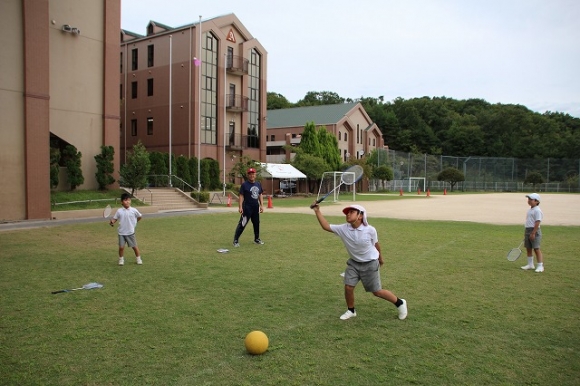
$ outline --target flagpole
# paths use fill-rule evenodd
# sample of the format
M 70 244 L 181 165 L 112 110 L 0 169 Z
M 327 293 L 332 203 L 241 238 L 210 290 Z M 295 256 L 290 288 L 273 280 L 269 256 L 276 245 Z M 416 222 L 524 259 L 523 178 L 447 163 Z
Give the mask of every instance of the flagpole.
M 199 109 L 198 118 L 199 127 L 198 148 L 198 192 L 201 192 L 201 175 L 200 177 L 201 169 L 201 127 L 202 121 L 201 114 L 202 102 L 201 104 L 202 94 L 202 65 L 202 27 L 201 20 L 203 16 L 199 15 L 199 58 L 200 64 L 198 81 L 199 89 L 199 96 L 198 105 Z
M 169 126 L 169 187 L 172 187 L 172 127 L 172 35 L 169 35 L 169 120 L 168 118 Z
M 226 76 L 227 78 L 227 53 L 224 53 L 224 76 L 223 80 L 224 84 L 224 104 L 223 109 L 224 107 L 223 120 L 223 195 L 225 198 L 226 188 L 226 129 L 227 121 L 226 116 L 227 110 L 226 106 L 227 102 L 226 97 L 227 99 L 226 92 L 227 88 L 226 87 L 227 81 Z

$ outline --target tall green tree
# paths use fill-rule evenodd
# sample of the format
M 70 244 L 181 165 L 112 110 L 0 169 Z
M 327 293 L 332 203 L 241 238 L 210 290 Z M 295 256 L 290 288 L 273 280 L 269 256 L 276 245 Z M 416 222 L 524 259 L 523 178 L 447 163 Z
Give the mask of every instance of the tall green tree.
M 327 131 L 326 127 L 322 127 L 317 130 L 318 137 L 318 141 L 320 145 L 320 152 L 319 156 L 324 159 L 329 166 L 334 170 L 338 170 L 342 161 L 338 145 L 338 141 L 336 137 Z
M 147 177 L 150 171 L 150 167 L 151 165 L 149 156 L 144 145 L 139 141 L 127 155 L 127 163 L 121 166 L 120 174 L 126 187 L 131 188 L 131 195 L 133 196 L 135 191 L 146 187 L 148 183 Z
M 70 185 L 71 190 L 75 190 L 76 188 L 84 183 L 84 178 L 82 174 L 81 162 L 82 158 L 82 153 L 78 151 L 76 147 L 72 145 L 67 145 L 64 150 L 63 155 L 65 159 L 65 163 L 67 174 L 68 181 Z
M 302 133 L 299 147 L 302 152 L 316 156 L 320 157 L 322 152 L 316 127 L 314 122 L 307 122 Z
M 310 154 L 298 152 L 291 164 L 307 176 L 308 191 L 313 194 L 316 190 L 324 172 L 328 172 L 333 170 L 323 158 Z
M 112 184 L 116 181 L 112 175 L 114 172 L 114 146 L 101 146 L 101 153 L 94 157 L 97 165 L 97 170 L 95 175 L 99 189 L 101 190 L 105 190 L 107 186 Z
M 61 156 L 59 148 L 50 147 L 50 180 L 51 188 L 54 189 L 58 187 L 59 183 L 60 166 L 59 164 Z
M 293 103 L 289 102 L 287 98 L 280 94 L 272 92 L 268 92 L 267 95 L 267 109 L 270 110 L 284 109 L 293 107 Z

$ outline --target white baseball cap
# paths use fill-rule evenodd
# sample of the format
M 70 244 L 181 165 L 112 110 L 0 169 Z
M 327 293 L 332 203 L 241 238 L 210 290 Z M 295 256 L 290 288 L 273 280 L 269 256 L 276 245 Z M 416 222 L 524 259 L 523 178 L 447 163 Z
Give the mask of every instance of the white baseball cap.
M 525 196 L 530 199 L 537 200 L 539 202 L 541 201 L 540 196 L 540 195 L 536 193 L 533 193 Z
M 368 226 L 367 215 L 365 208 L 359 205 L 351 205 L 347 207 L 346 206 L 343 210 L 343 212 L 346 216 L 351 209 L 357 210 L 361 213 L 363 214 L 363 219 L 362 221 L 363 225 Z

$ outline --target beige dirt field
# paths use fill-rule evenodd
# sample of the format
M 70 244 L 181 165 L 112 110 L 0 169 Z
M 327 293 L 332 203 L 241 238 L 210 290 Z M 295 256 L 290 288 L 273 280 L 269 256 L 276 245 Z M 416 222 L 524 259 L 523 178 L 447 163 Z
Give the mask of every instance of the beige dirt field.
M 494 224 L 517 225 L 524 225 L 526 213 L 529 207 L 524 193 L 503 193 L 447 195 L 414 195 L 410 193 L 408 199 L 384 201 L 380 202 L 361 202 L 367 211 L 369 218 L 376 217 L 417 220 L 463 221 Z M 542 200 L 540 206 L 544 215 L 543 225 L 580 226 L 580 194 L 553 194 L 541 193 Z M 326 203 L 322 205 L 322 210 L 325 215 L 342 215 L 341 209 L 352 202 L 342 201 L 338 203 Z M 278 208 L 266 209 L 267 212 L 305 213 L 311 212 L 310 208 Z

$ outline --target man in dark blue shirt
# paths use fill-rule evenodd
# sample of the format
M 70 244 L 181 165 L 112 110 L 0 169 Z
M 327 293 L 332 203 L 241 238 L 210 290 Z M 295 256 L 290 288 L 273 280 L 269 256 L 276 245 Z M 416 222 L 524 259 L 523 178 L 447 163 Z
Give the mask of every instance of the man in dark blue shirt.
M 260 240 L 259 230 L 260 218 L 259 214 L 263 212 L 263 190 L 260 182 L 256 182 L 256 170 L 253 168 L 249 168 L 247 172 L 248 179 L 241 184 L 239 195 L 239 208 L 238 210 L 241 215 L 239 222 L 236 229 L 233 244 L 234 247 L 239 247 L 239 239 L 250 219 L 252 223 L 254 231 L 254 243 L 261 245 L 265 243 Z

